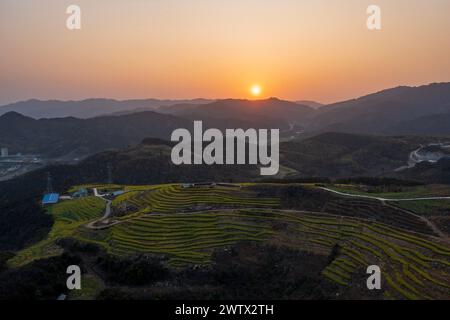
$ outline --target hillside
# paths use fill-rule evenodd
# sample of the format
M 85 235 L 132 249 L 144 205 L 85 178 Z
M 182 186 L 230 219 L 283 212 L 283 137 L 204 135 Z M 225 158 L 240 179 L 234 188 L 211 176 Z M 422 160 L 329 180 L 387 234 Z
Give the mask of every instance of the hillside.
M 123 150 L 102 152 L 87 158 L 76 165 L 55 165 L 0 183 L 0 251 L 13 251 L 14 255 L 8 254 L 6 271 L 0 273 L 0 297 L 7 295 L 13 287 L 26 286 L 26 294 L 47 297 L 56 294 L 50 289 L 44 292 L 38 290 L 40 278 L 54 279 L 45 270 L 74 256 L 85 265 L 91 289 L 80 292 L 86 298 L 108 297 L 124 290 L 130 297 L 170 299 L 184 297 L 203 299 L 210 297 L 249 299 L 264 291 L 264 297 L 276 299 L 314 298 L 341 299 L 360 297 L 379 299 L 388 297 L 401 299 L 448 298 L 449 261 L 450 253 L 445 242 L 449 234 L 449 219 L 440 212 L 447 209 L 446 202 L 426 202 L 436 210 L 428 220 L 408 211 L 421 209 L 420 204 L 405 208 L 395 203 L 400 199 L 416 196 L 448 195 L 448 186 L 402 185 L 399 181 L 380 179 L 381 185 L 363 186 L 361 181 L 354 185 L 328 184 L 329 188 L 368 196 L 364 199 L 341 196 L 323 189 L 323 184 L 283 181 L 263 183 L 256 166 L 174 166 L 170 160 L 171 142 L 155 138 L 147 138 L 137 145 Z M 301 176 L 327 176 L 378 175 L 405 163 L 410 152 L 432 138 L 410 137 L 391 137 L 337 133 L 327 133 L 303 140 L 283 143 L 281 147 L 281 164 L 298 170 Z M 90 197 L 65 201 L 44 209 L 38 203 L 46 187 L 47 173 L 51 174 L 54 190 L 67 195 L 82 186 L 89 189 Z M 366 265 L 380 262 L 389 267 L 384 274 L 383 291 L 372 294 L 357 284 L 364 278 Z M 102 218 L 106 202 L 93 194 L 94 186 L 102 194 L 115 190 L 124 190 L 123 194 L 112 199 L 112 217 Z M 181 187 L 182 182 L 206 182 L 230 182 L 226 184 Z M 370 195 L 381 195 L 393 198 L 392 205 L 373 199 Z M 266 268 L 273 270 L 262 277 L 254 275 Z M 150 278 L 137 270 L 154 270 Z M 108 165 L 111 169 L 112 184 L 108 184 Z M 22 121 L 31 121 L 21 116 Z
M 282 136 L 290 135 L 289 131 L 296 129 L 294 124 L 304 121 L 315 111 L 311 108 L 275 99 L 259 101 L 229 100 L 202 105 L 183 105 L 179 111 L 177 106 L 167 109 L 165 114 L 150 111 L 133 113 L 133 111 L 116 113 L 112 115 L 86 119 L 80 119 L 72 117 L 45 119 L 38 120 L 24 116 L 16 112 L 8 112 L 0 117 L 0 146 L 9 148 L 11 154 L 39 154 L 45 157 L 54 158 L 63 157 L 68 160 L 87 156 L 104 150 L 124 148 L 136 144 L 146 137 L 154 137 L 169 140 L 172 131 L 178 128 L 191 128 L 193 120 L 204 120 L 204 128 L 211 127 L 223 130 L 230 128 L 282 128 Z M 170 109 L 175 115 L 169 114 Z
M 308 126 L 308 131 L 321 132 L 336 131 L 341 132 L 389 134 L 389 135 L 406 133 L 411 134 L 450 134 L 450 127 L 445 128 L 439 118 L 433 116 L 450 114 L 450 83 L 437 83 L 418 87 L 399 87 L 382 91 L 355 99 L 325 106 L 319 109 L 317 114 Z M 419 119 L 426 116 L 426 127 L 422 127 Z M 434 127 L 436 121 L 441 129 L 437 132 Z
M 46 188 L 46 175 L 49 171 L 53 180 L 53 187 L 57 190 L 62 190 L 76 184 L 107 182 L 108 177 L 107 166 L 111 165 L 113 182 L 121 184 L 150 184 L 176 182 L 229 181 L 239 182 L 261 180 L 257 166 L 174 166 L 170 160 L 171 142 L 152 138 L 145 140 L 136 146 L 120 151 L 101 152 L 86 159 L 75 165 L 55 165 L 35 171 L 9 181 L 0 182 L 0 223 L 7 221 L 10 227 L 3 230 L 5 236 L 13 234 L 17 236 L 17 242 L 10 241 L 9 246 L 17 246 L 36 238 L 48 227 L 49 221 L 36 204 Z M 441 164 L 426 166 L 433 174 L 415 174 L 415 171 L 405 171 L 401 174 L 393 174 L 393 170 L 406 164 L 409 153 L 422 143 L 428 142 L 427 138 L 409 137 L 384 137 L 344 134 L 340 133 L 329 133 L 301 141 L 290 142 L 281 144 L 281 165 L 289 168 L 294 171 L 290 177 L 325 177 L 338 178 L 343 177 L 392 175 L 410 180 L 439 181 Z M 40 222 L 23 225 L 23 221 L 33 222 L 33 218 Z
M 408 136 L 395 136 L 391 137 L 370 135 L 362 135 L 343 133 L 325 133 L 304 140 L 288 142 L 281 144 L 281 153 L 280 164 L 295 169 L 303 176 L 338 177 L 365 176 L 378 176 L 387 174 L 406 164 L 410 153 L 422 144 L 439 140 L 435 138 Z
M 53 165 L 29 173 L 11 180 L 0 182 L 0 239 L 10 239 L 6 241 L 1 241 L 0 250 L 19 247 L 45 234 L 51 224 L 48 217 L 39 206 L 39 200 L 46 189 L 47 173 L 51 174 L 53 189 L 58 190 L 64 190 L 75 184 L 80 184 L 104 182 L 108 181 L 108 163 L 111 167 L 113 182 L 124 184 L 138 184 L 182 182 L 223 181 L 250 181 L 259 177 L 259 171 L 257 167 L 248 165 L 230 166 L 195 166 L 185 165 L 177 166 L 173 164 L 170 159 L 171 146 L 169 142 L 156 139 L 145 139 L 143 142 L 134 147 L 121 151 L 108 151 L 97 154 L 86 159 L 75 165 Z
M 21 153 L 26 154 L 39 154 L 52 158 L 66 157 L 68 159 L 78 158 L 110 149 L 124 148 L 139 143 L 144 137 L 152 137 L 169 139 L 173 130 L 181 127 L 190 128 L 190 121 L 168 115 L 164 115 L 151 111 L 120 116 L 108 116 L 89 119 L 66 118 L 44 119 L 36 120 L 14 112 L 10 112 L 0 117 L 0 146 L 9 148 L 11 154 Z
M 428 183 L 439 183 L 450 184 L 450 158 L 443 158 L 436 163 L 432 163 L 424 162 L 418 164 L 413 168 L 408 169 L 398 172 L 390 174 L 391 176 L 403 179 L 417 180 L 422 181 Z
M 401 122 L 397 130 L 403 134 L 429 135 L 440 136 L 450 136 L 450 111 L 449 113 L 437 114 L 429 115 L 420 117 L 412 120 Z
M 304 105 L 310 107 L 314 109 L 318 109 L 324 106 L 324 104 L 315 101 L 307 100 L 299 100 L 294 102 L 301 105 Z
M 173 105 L 175 106 L 159 109 L 165 112 L 195 120 L 202 120 L 213 123 L 219 119 L 224 120 L 232 127 L 251 127 L 251 125 L 258 128 L 277 128 L 284 129 L 289 128 L 289 124 L 305 124 L 312 115 L 316 112 L 313 108 L 287 101 L 280 100 L 276 98 L 271 98 L 266 100 L 241 100 L 235 99 L 219 100 L 211 103 L 198 106 L 192 105 Z
M 103 200 L 92 196 L 70 200 L 51 206 L 48 210 L 54 221 L 51 231 L 43 240 L 19 251 L 8 261 L 9 271 L 0 275 L 0 287 L 8 288 L 18 284 L 19 274 L 26 277 L 36 264 L 51 264 L 51 259 L 64 259 L 74 253 L 83 262 L 85 277 L 95 284 L 82 292 L 86 298 L 92 299 L 102 295 L 102 288 L 125 290 L 131 298 L 150 298 L 156 294 L 161 299 L 172 299 L 182 297 L 204 299 L 213 295 L 217 298 L 250 299 L 261 296 L 272 299 L 322 298 L 333 299 L 371 298 L 406 299 L 448 298 L 450 294 L 448 283 L 450 275 L 450 250 L 444 241 L 446 236 L 439 236 L 420 218 L 394 206 L 387 206 L 379 201 L 340 197 L 313 185 L 246 183 L 184 188 L 178 184 L 146 185 L 95 185 L 99 192 L 119 188 L 126 192 L 112 200 L 113 216 L 106 222 L 101 222 Z M 367 265 L 380 264 L 384 266 L 382 290 L 373 292 L 366 289 L 364 277 Z M 31 280 L 25 284 L 30 287 L 27 292 L 35 292 L 35 281 Z M 3 288 L 0 296 L 7 294 Z

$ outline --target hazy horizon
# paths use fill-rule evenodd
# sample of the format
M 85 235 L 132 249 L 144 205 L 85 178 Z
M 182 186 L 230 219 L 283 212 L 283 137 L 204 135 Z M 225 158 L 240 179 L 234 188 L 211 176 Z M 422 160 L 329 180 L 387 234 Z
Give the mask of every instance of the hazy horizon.
M 181 2 L 173 0 L 148 2 L 140 0 L 76 1 L 82 11 L 82 29 L 77 31 L 66 30 L 66 9 L 73 1 L 26 1 L 3 0 L 0 4 L 0 105 L 32 99 L 49 100 L 80 100 L 102 97 L 120 100 L 153 98 L 162 99 L 220 99 L 233 98 L 250 99 L 250 86 L 259 85 L 262 89 L 260 99 L 275 97 L 288 101 L 311 100 L 326 104 L 351 99 L 392 87 L 425 85 L 430 83 L 450 81 L 450 40 L 448 36 L 450 2 L 444 0 L 418 1 L 376 1 L 382 10 L 382 31 L 369 31 L 366 27 L 366 8 L 372 1 L 351 0 L 344 2 L 337 0 L 306 2 L 286 0 L 261 2 L 253 0 L 224 2 L 211 0 L 196 0 Z
M 236 97 L 206 98 L 202 97 L 186 98 L 179 98 L 171 99 L 173 98 L 150 97 L 136 98 L 132 97 L 126 98 L 102 97 L 87 97 L 76 99 L 60 99 L 50 98 L 46 99 L 30 98 L 9 102 L 5 104 L 0 104 L 0 108 L 1 107 L 13 104 L 31 101 L 35 100 L 43 102 L 48 101 L 75 102 L 80 102 L 90 100 L 113 100 L 121 102 L 127 101 L 142 100 L 162 100 L 160 101 L 169 100 L 178 101 L 201 100 L 210 100 L 214 101 L 227 100 L 243 100 L 256 101 L 272 99 L 276 99 L 298 103 L 303 101 L 305 102 L 318 103 L 324 105 L 328 105 L 345 102 L 349 100 L 356 99 L 372 94 L 375 94 L 383 91 L 400 87 L 408 87 L 412 88 L 417 87 L 427 86 L 435 84 L 445 84 L 450 83 L 450 81 L 446 81 L 444 82 L 435 82 L 423 84 L 415 86 L 408 86 L 400 85 L 390 88 L 385 88 L 379 91 L 373 92 L 369 92 L 360 96 L 350 97 L 344 100 L 334 101 L 328 103 L 324 103 L 320 101 L 309 99 L 285 99 L 278 97 L 253 98 L 245 97 Z

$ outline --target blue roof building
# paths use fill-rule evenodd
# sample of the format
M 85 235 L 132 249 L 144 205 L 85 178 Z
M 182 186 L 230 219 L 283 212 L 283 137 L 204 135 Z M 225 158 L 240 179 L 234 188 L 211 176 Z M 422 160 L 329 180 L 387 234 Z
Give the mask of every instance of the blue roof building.
M 49 194 L 45 194 L 42 200 L 42 204 L 45 205 L 55 204 L 58 203 L 60 194 L 56 193 L 51 193 Z

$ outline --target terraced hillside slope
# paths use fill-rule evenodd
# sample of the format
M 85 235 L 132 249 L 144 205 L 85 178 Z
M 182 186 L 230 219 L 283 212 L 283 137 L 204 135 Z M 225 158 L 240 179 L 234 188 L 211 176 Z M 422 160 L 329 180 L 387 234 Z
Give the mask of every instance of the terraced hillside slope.
M 164 256 L 168 266 L 176 271 L 191 267 L 206 268 L 214 262 L 216 252 L 246 243 L 257 243 L 322 256 L 329 261 L 319 271 L 320 277 L 332 284 L 342 288 L 365 287 L 365 278 L 360 279 L 369 265 L 378 265 L 382 269 L 383 297 L 387 299 L 450 299 L 450 244 L 416 214 L 411 214 L 406 210 L 371 199 L 354 199 L 333 194 L 316 185 L 284 184 L 248 184 L 178 185 L 174 184 L 142 186 L 95 186 L 99 192 L 119 188 L 126 191 L 112 200 L 112 215 L 101 229 L 88 228 L 88 222 L 102 221 L 102 199 L 92 197 L 60 203 L 48 209 L 55 219 L 54 227 L 46 240 L 18 253 L 9 263 L 18 266 L 33 260 L 62 253 L 58 243 L 59 239 L 70 237 L 79 241 L 99 245 L 111 255 L 124 258 L 139 254 Z

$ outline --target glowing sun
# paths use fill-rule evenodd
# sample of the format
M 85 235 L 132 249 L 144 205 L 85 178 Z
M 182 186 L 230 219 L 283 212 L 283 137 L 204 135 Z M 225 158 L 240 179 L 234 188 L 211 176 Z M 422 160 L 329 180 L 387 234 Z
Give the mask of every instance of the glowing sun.
M 253 85 L 250 90 L 252 95 L 256 97 L 260 95 L 262 91 L 262 88 L 258 85 Z

